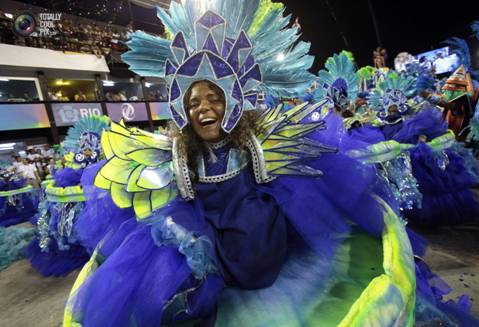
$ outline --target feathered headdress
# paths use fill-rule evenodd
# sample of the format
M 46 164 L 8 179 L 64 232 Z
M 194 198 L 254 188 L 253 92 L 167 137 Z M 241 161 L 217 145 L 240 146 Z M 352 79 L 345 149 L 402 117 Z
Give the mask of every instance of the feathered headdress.
M 414 95 L 416 90 L 415 85 L 416 82 L 414 78 L 410 76 L 400 75 L 390 73 L 386 75 L 384 80 L 378 84 L 372 93 L 369 100 L 370 105 L 378 112 L 378 117 L 382 120 L 387 119 L 389 116 L 388 109 L 394 105 L 398 107 L 399 114 L 404 114 L 408 111 L 409 107 L 407 104 L 407 100 Z
M 110 121 L 108 117 L 104 116 L 89 116 L 91 117 L 86 117 L 75 123 L 74 126 L 69 129 L 62 146 L 63 151 L 74 154 L 73 160 L 78 164 L 97 161 L 99 158 L 101 151 L 101 133 L 108 128 Z M 86 149 L 92 151 L 92 156 L 88 158 L 85 157 L 83 153 Z
M 351 54 L 344 51 L 339 54 L 337 54 L 327 59 L 325 66 L 326 70 L 320 70 L 318 74 L 320 87 L 316 92 L 316 99 L 328 98 L 337 106 L 344 110 L 347 109 L 351 99 L 355 99 L 359 90 L 358 79 L 356 73 L 356 69 Z
M 152 36 L 141 32 L 135 32 L 129 42 L 130 51 L 122 56 L 123 60 L 130 65 L 130 69 L 139 75 L 162 77 L 166 78 L 169 84 L 169 96 L 171 117 L 179 128 L 185 127 L 188 123 L 187 113 L 183 107 L 183 97 L 189 87 L 194 81 L 209 80 L 222 88 L 226 97 L 226 107 L 221 129 L 229 133 L 234 128 L 245 110 L 256 108 L 257 92 L 263 92 L 276 96 L 296 97 L 302 94 L 312 83 L 314 76 L 307 71 L 311 66 L 314 58 L 308 55 L 310 44 L 298 40 L 299 36 L 297 27 L 287 28 L 291 16 L 283 17 L 284 7 L 281 3 L 273 3 L 269 0 L 212 0 L 199 2 L 194 0 L 184 0 L 182 4 L 172 1 L 168 12 L 158 6 L 158 15 L 169 34 L 174 36 L 171 40 Z

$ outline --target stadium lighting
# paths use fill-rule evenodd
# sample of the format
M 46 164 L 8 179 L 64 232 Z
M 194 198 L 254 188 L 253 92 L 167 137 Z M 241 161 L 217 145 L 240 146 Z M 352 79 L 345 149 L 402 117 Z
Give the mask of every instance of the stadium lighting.
M 102 83 L 103 81 L 103 86 L 108 87 L 114 86 L 115 85 L 114 81 L 108 80 L 103 80 Z
M 0 144 L 0 151 L 5 150 L 10 150 L 14 149 L 14 145 L 15 147 L 16 143 L 3 143 L 5 144 Z
M 64 81 L 61 79 L 57 79 L 59 80 L 56 80 L 55 84 L 59 86 L 63 86 L 70 85 L 70 81 Z

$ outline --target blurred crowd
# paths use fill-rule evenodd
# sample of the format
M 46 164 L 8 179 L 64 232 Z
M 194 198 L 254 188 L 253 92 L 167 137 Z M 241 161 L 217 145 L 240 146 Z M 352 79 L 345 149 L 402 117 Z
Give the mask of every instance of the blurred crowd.
M 48 144 L 41 147 L 33 148 L 28 148 L 25 155 L 21 156 L 17 154 L 12 155 L 11 170 L 15 173 L 24 177 L 28 182 L 30 184 L 35 187 L 39 187 L 41 182 L 51 176 L 53 176 L 55 170 L 61 162 L 56 162 L 57 155 L 55 150 Z
M 4 12 L 0 10 L 0 43 L 14 44 L 15 45 L 50 49 L 64 51 L 68 51 L 108 56 L 113 52 L 123 52 L 127 50 L 126 42 L 129 38 L 129 34 L 133 31 L 130 25 L 123 29 L 109 25 L 85 24 L 66 19 L 55 22 L 55 27 L 51 30 L 52 36 L 40 36 L 38 32 L 33 32 L 29 37 L 23 37 L 15 33 L 12 28 L 13 22 L 13 18 L 6 16 Z

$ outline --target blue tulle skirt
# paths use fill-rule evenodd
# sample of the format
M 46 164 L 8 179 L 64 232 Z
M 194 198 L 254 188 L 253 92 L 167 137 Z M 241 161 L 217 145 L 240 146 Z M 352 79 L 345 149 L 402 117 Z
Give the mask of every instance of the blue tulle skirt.
M 5 227 L 18 224 L 29 220 L 33 216 L 35 215 L 38 202 L 39 190 L 31 190 L 31 191 L 10 196 L 0 196 L 0 227 Z M 0 181 L 0 191 L 12 191 L 20 189 L 27 185 L 25 179 L 21 178 L 17 178 L 6 182 L 4 181 Z
M 439 153 L 435 153 L 427 144 L 419 143 L 411 152 L 411 159 L 414 177 L 418 180 L 419 189 L 423 196 L 423 199 L 421 208 L 414 208 L 405 213 L 406 217 L 414 224 L 420 225 L 433 226 L 451 225 L 469 222 L 479 217 L 479 202 L 471 189 L 477 185 L 477 172 L 474 167 L 468 168 L 466 163 L 468 154 L 467 151 L 463 151 L 461 156 L 460 149 L 451 148 Z
M 79 185 L 80 183 L 83 172 L 83 169 L 74 169 L 66 167 L 58 171 L 54 174 L 54 182 L 56 187 L 63 187 L 61 188 L 72 186 Z
M 50 276 L 58 277 L 67 275 L 73 271 L 82 267 L 89 260 L 89 255 L 83 247 L 74 244 L 70 244 L 68 250 L 64 249 L 59 249 L 58 245 L 53 239 L 49 244 L 47 249 L 43 250 L 39 246 L 37 238 L 34 238 L 25 249 L 24 253 L 26 258 L 30 261 L 32 267 L 45 277 Z
M 20 194 L 14 196 L 14 199 L 11 203 L 7 198 L 1 197 L 0 200 L 0 227 L 6 227 L 18 224 L 24 222 L 28 221 L 35 215 L 37 211 L 36 206 L 38 200 L 37 191 L 32 191 L 32 192 Z
M 106 234 L 115 230 L 127 219 L 133 217 L 134 213 L 132 209 L 120 209 L 114 204 L 109 192 L 94 187 L 94 179 L 99 169 L 106 163 L 103 161 L 96 164 L 91 165 L 84 169 L 81 179 L 81 183 L 85 198 L 84 208 L 76 220 L 74 226 L 74 231 L 77 239 L 77 243 L 82 246 L 91 254 L 98 244 L 105 236 Z
M 239 176 L 225 182 L 213 184 L 196 184 L 196 199 L 188 203 L 178 198 L 144 222 L 137 222 L 133 217 L 125 220 L 105 236 L 99 244 L 92 260 L 98 268 L 73 295 L 69 306 L 75 319 L 85 326 L 158 326 L 163 323 L 177 323 L 187 319 L 192 319 L 203 325 L 212 325 L 216 319 L 217 302 L 224 288 L 232 289 L 255 290 L 268 288 L 300 267 L 315 262 L 307 274 L 321 276 L 320 284 L 325 282 L 335 274 L 332 263 L 336 261 L 339 250 L 352 233 L 366 235 L 373 240 L 379 240 L 384 227 L 383 213 L 369 192 L 374 184 L 375 174 L 347 157 L 339 155 L 324 155 L 321 160 L 309 163 L 325 173 L 322 178 L 282 177 L 264 185 L 256 184 L 251 167 L 247 167 Z M 377 268 L 372 274 L 380 274 L 380 264 Z M 362 292 L 360 286 L 354 294 Z

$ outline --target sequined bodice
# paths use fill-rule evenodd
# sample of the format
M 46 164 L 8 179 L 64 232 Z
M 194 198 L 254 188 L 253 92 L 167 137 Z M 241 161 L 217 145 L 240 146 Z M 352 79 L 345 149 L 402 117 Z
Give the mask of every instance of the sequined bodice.
M 200 182 L 209 183 L 214 183 L 224 181 L 232 178 L 238 175 L 242 169 L 246 167 L 249 161 L 247 152 L 233 147 L 231 145 L 227 139 L 213 144 L 208 144 L 209 152 L 200 156 L 198 159 L 198 173 Z

